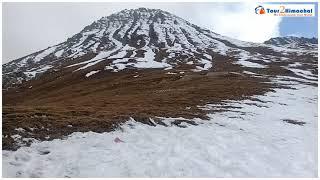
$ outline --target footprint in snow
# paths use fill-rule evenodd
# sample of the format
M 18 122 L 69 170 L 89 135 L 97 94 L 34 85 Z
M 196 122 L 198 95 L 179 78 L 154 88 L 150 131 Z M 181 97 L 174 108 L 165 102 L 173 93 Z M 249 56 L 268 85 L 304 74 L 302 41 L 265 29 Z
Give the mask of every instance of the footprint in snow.
M 125 142 L 120 139 L 121 138 L 116 137 L 114 140 L 115 143 L 118 143 Z
M 45 155 L 50 153 L 50 151 L 46 150 L 40 150 L 39 153 L 41 155 Z

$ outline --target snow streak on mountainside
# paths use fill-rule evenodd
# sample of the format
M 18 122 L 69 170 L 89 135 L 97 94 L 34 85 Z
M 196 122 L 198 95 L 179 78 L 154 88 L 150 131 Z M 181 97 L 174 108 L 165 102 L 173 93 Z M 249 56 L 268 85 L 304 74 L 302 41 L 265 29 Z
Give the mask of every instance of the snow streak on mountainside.
M 244 42 L 222 36 L 205 29 L 199 27 L 186 21 L 181 18 L 161 10 L 140 8 L 131 10 L 124 10 L 120 12 L 101 19 L 84 28 L 81 32 L 69 38 L 64 42 L 32 54 L 26 56 L 3 65 L 3 87 L 8 87 L 33 78 L 45 72 L 56 72 L 62 69 L 69 68 L 75 68 L 73 72 L 87 71 L 91 70 L 100 71 L 111 71 L 115 72 L 130 68 L 155 68 L 170 69 L 185 65 L 191 70 L 196 71 L 206 70 L 210 69 L 215 58 L 221 57 L 235 58 L 241 60 L 240 64 L 255 64 L 250 62 L 246 63 L 242 62 L 248 59 L 254 60 L 266 55 L 273 56 L 285 51 L 287 55 L 301 53 L 302 50 L 293 50 L 262 44 Z M 97 64 L 104 66 L 104 68 L 96 69 Z M 312 52 L 307 52 L 315 55 L 316 51 Z

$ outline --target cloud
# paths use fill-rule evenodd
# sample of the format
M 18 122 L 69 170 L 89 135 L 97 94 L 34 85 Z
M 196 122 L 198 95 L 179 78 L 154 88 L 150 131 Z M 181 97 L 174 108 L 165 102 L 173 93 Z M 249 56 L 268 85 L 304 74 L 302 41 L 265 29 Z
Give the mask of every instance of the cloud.
M 276 37 L 280 35 L 280 27 L 281 17 L 274 17 L 257 15 L 254 13 L 254 9 L 259 4 L 252 2 L 254 3 L 239 3 L 235 4 L 225 3 L 220 3 L 216 5 L 207 5 L 207 7 L 199 6 L 194 6 L 195 16 L 194 18 L 189 18 L 193 21 L 198 22 L 198 25 L 203 26 L 213 31 L 223 35 L 242 40 L 246 41 L 257 42 L 262 42 L 272 37 Z

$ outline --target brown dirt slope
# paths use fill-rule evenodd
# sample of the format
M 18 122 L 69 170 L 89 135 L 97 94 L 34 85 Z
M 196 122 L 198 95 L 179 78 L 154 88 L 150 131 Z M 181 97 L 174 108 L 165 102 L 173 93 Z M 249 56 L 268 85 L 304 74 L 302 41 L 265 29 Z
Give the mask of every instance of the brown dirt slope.
M 176 74 L 167 74 L 168 71 L 151 69 L 139 70 L 126 70 L 115 73 L 106 71 L 102 71 L 89 77 L 85 77 L 86 72 L 70 73 L 75 67 L 44 75 L 37 79 L 24 83 L 19 87 L 3 92 L 3 149 L 15 149 L 20 146 L 13 141 L 12 135 L 18 134 L 24 137 L 42 140 L 49 140 L 62 137 L 76 131 L 87 131 L 104 132 L 112 130 L 125 121 L 132 117 L 136 120 L 147 124 L 154 125 L 148 118 L 154 118 L 156 123 L 164 125 L 158 117 L 182 117 L 190 119 L 197 117 L 205 119 L 207 112 L 196 107 L 210 103 L 219 103 L 224 100 L 237 100 L 249 98 L 253 95 L 259 95 L 271 90 L 271 85 L 266 77 L 243 74 L 243 70 L 249 70 L 253 72 L 261 71 L 267 75 L 292 73 L 279 68 L 271 68 L 266 71 L 253 68 L 247 69 L 234 64 L 232 59 L 215 59 L 214 68 L 208 72 L 196 72 L 186 71 L 186 67 L 180 67 L 170 72 Z M 103 68 L 103 64 L 97 64 L 95 69 Z M 26 131 L 17 131 L 16 128 L 22 128 Z M 173 123 L 179 126 L 179 121 Z

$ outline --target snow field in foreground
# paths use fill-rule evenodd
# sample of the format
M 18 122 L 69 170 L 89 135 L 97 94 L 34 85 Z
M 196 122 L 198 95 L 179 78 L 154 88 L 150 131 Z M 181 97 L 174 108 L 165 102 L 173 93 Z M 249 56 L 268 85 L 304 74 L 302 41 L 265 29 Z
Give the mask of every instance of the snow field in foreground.
M 35 142 L 29 147 L 23 147 L 15 151 L 3 151 L 3 177 L 10 177 L 317 177 L 317 87 L 302 85 L 294 85 L 295 89 L 276 89 L 276 92 L 270 92 L 263 96 L 255 96 L 264 102 L 247 100 L 239 102 L 229 101 L 225 104 L 242 108 L 229 111 L 210 114 L 211 121 L 195 120 L 200 125 L 196 126 L 185 124 L 187 128 L 158 126 L 154 127 L 139 123 L 132 120 L 123 125 L 121 130 L 102 134 L 90 132 L 84 133 L 75 132 L 66 139 L 40 142 Z M 307 122 L 303 126 L 287 123 L 285 119 Z M 221 108 L 225 105 L 208 105 L 202 108 L 214 109 Z M 168 124 L 173 118 L 168 118 L 164 121 Z M 124 142 L 114 142 L 117 137 Z

